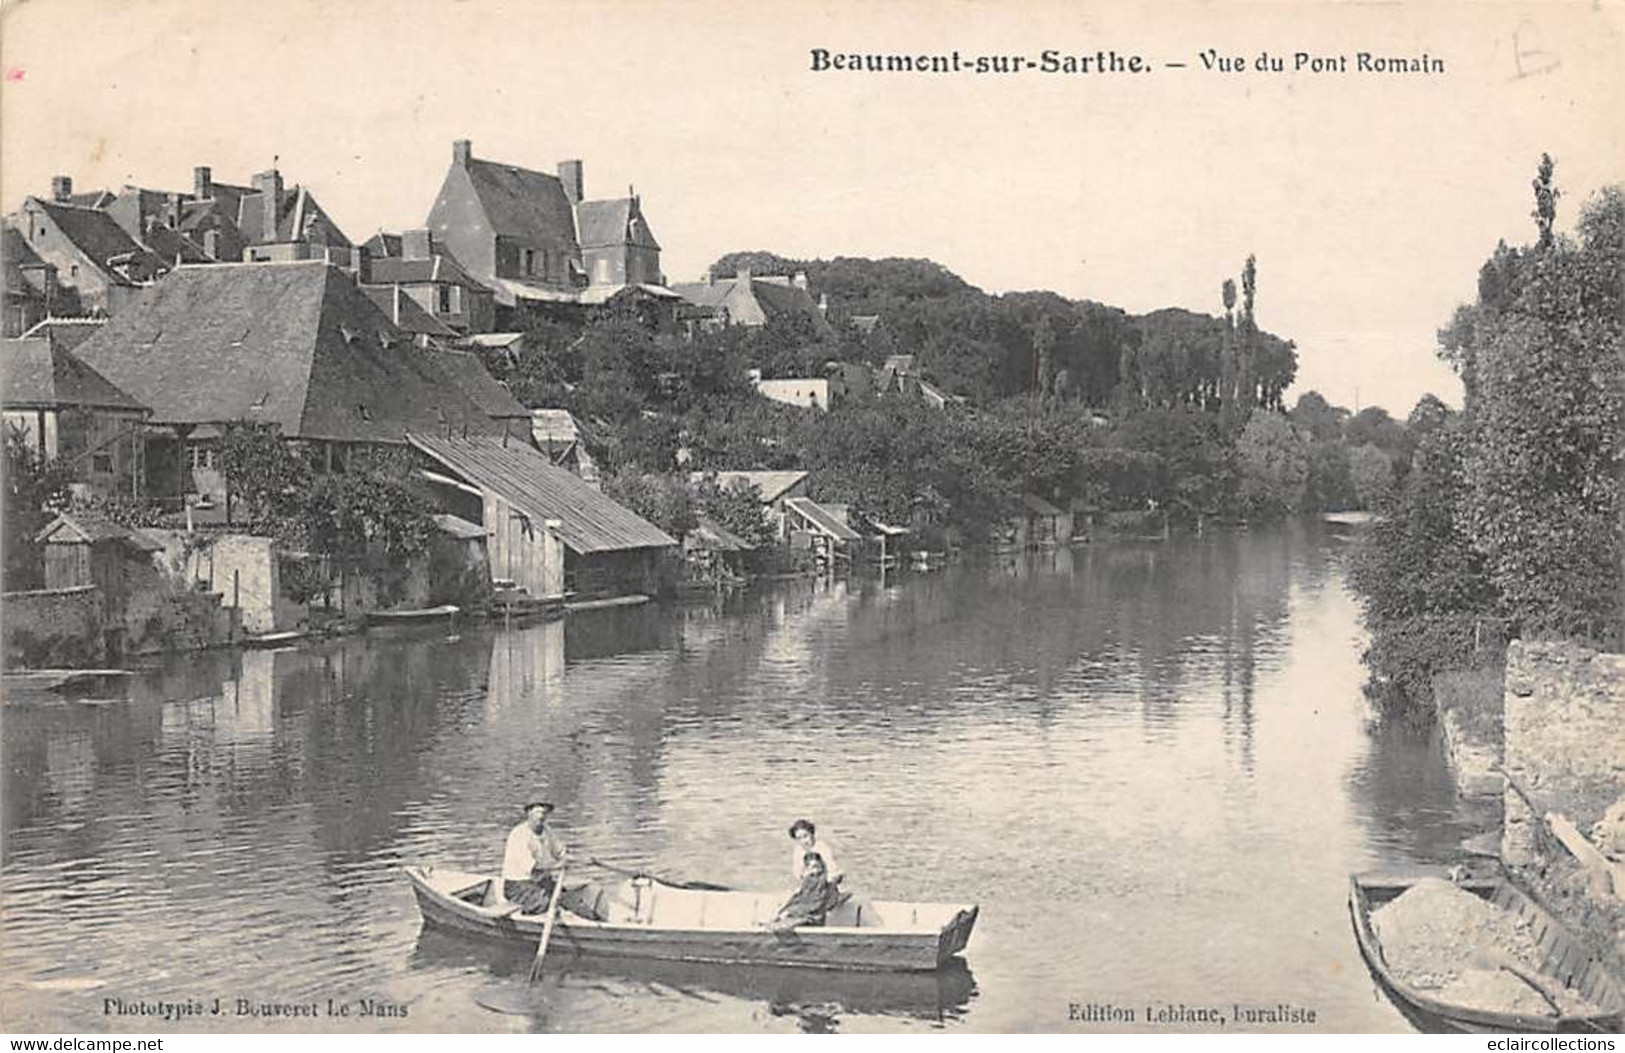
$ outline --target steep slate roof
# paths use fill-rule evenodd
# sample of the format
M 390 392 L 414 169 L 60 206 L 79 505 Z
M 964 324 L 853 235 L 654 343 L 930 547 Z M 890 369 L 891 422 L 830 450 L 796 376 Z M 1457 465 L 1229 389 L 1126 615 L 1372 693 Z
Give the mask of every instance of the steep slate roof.
M 478 356 L 470 352 L 433 346 L 418 353 L 433 357 L 437 365 L 482 412 L 493 419 L 516 419 L 528 421 L 531 417 L 531 411 L 516 399 L 509 390 L 492 376 Z M 515 428 L 516 437 L 522 436 L 526 428 Z
M 767 315 L 789 316 L 798 315 L 805 317 L 821 332 L 828 329 L 827 322 L 809 293 L 805 290 L 790 283 L 788 279 L 752 278 L 752 290 Z
M 283 188 L 279 206 L 275 232 L 264 231 L 263 194 L 260 190 L 248 190 L 239 196 L 236 223 L 244 238 L 251 244 L 300 241 L 304 239 L 304 229 L 308 217 L 316 215 L 321 218 L 330 237 L 322 239 L 323 243 L 349 247 L 351 242 L 328 213 L 302 185 Z
M 471 430 L 477 433 L 501 432 L 429 357 L 416 353 L 409 336 L 391 323 L 344 272 L 321 261 L 184 266 L 150 288 L 78 349 L 81 358 L 154 409 L 155 422 L 177 424 L 214 424 L 247 419 L 279 425 L 284 436 L 355 442 L 402 442 L 407 431 Z
M 104 211 L 55 204 L 37 199 L 32 199 L 79 251 L 105 272 L 108 277 L 119 283 L 130 284 L 128 280 L 109 266 L 108 260 L 127 255 L 145 259 L 152 265 L 161 265 L 159 261 L 139 245 Z
M 400 234 L 380 231 L 365 242 L 363 246 L 369 251 L 375 262 L 380 258 L 399 257 L 402 251 L 402 238 Z
M 407 441 L 477 487 L 498 493 L 539 526 L 549 518 L 561 522 L 557 534 L 569 550 L 579 555 L 645 548 L 660 548 L 678 545 L 677 541 L 639 515 L 609 499 L 566 470 L 553 466 L 542 452 L 521 440 L 504 441 L 488 437 L 451 438 L 413 433 Z
M 824 533 L 838 541 L 861 541 L 860 535 L 838 519 L 831 511 L 806 498 L 791 498 L 786 501 L 786 507 L 794 511 Z
M 8 220 L 0 225 L 0 260 L 3 260 L 8 273 L 14 268 L 43 267 L 47 265 L 36 253 L 19 231 Z
M 537 240 L 560 240 L 575 244 L 575 222 L 572 206 L 560 180 L 554 175 L 491 161 L 470 159 L 465 166 L 472 185 L 486 214 L 493 234 Z
M 764 504 L 772 502 L 806 478 L 808 473 L 804 471 L 724 471 L 716 473 L 718 485 L 725 488 L 738 484 L 755 485 Z
M 579 202 L 575 208 L 579 244 L 582 249 L 630 244 L 655 249 L 660 248 L 634 198 L 625 198 Z
M 139 411 L 146 408 L 68 350 L 47 338 L 0 339 L 0 372 L 5 382 L 0 398 L 6 408 L 47 408 L 74 406 Z

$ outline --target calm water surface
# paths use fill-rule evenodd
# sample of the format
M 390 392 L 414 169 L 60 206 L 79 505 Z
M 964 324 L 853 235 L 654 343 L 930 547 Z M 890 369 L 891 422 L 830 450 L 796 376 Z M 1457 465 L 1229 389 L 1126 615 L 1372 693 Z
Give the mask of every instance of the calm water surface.
M 1459 842 L 1486 821 L 1456 804 L 1435 744 L 1414 731 L 1373 727 L 1360 695 L 1362 634 L 1341 569 L 1345 540 L 1295 530 L 1089 547 L 957 566 L 940 574 L 757 590 L 718 608 L 685 606 L 596 612 L 545 625 L 359 637 L 284 652 L 208 653 L 140 672 L 121 699 L 9 705 L 5 711 L 0 1009 L 6 1030 L 146 1030 L 165 1025 L 104 1015 L 106 999 L 304 1001 L 404 1005 L 407 1017 L 314 1021 L 315 1027 L 415 1030 L 1065 1030 L 1069 1002 L 1146 1007 L 1286 1003 L 1315 1010 L 1320 1030 L 1409 1030 L 1365 973 L 1349 929 L 1344 900 L 1351 870 L 1456 858 Z M 518 801 L 545 794 L 578 853 L 735 886 L 785 886 L 787 820 L 809 814 L 831 835 L 855 891 L 878 898 L 976 900 L 983 909 L 964 967 L 927 977 L 872 977 L 573 961 L 559 950 L 547 981 L 527 994 L 518 981 L 529 959 L 422 929 L 401 865 L 421 861 L 494 871 Z M 519 996 L 526 1013 L 500 1015 L 480 1006 L 494 989 Z M 178 1027 L 281 1026 L 224 1016 Z

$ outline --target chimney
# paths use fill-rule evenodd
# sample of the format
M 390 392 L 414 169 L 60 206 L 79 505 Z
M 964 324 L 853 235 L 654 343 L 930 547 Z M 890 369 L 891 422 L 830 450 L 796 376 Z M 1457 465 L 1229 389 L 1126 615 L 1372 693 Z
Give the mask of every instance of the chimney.
M 65 203 L 72 197 L 72 177 L 65 175 L 57 175 L 52 178 L 51 184 L 53 201 L 59 203 Z
M 472 159 L 472 147 L 471 140 L 462 139 L 453 141 L 453 164 L 466 167 Z
M 370 284 L 372 280 L 371 261 L 371 253 L 363 246 L 357 246 L 351 249 L 351 257 L 354 267 L 355 280 L 362 285 Z
M 808 289 L 808 281 L 805 271 L 796 271 L 792 279 L 793 286 L 804 291 Z
M 398 326 L 401 324 L 401 299 L 403 295 L 400 284 L 392 285 L 391 314 L 391 319 L 392 323 Z
M 275 243 L 278 239 L 277 226 L 280 214 L 280 208 L 283 191 L 283 182 L 279 170 L 273 169 L 254 176 L 254 187 L 261 197 L 262 218 L 261 243 Z
M 579 160 L 568 160 L 559 163 L 557 167 L 558 177 L 563 185 L 566 196 L 572 204 L 579 204 L 584 198 L 584 177 L 583 162 Z
M 407 260 L 426 260 L 432 257 L 432 252 L 430 231 L 426 228 L 404 230 L 401 236 L 401 258 Z
M 213 198 L 212 171 L 209 166 L 196 166 L 194 170 L 194 197 L 199 200 L 208 200 Z
M 182 195 L 177 192 L 170 192 L 166 194 L 165 213 L 165 225 L 171 228 L 178 228 L 181 220 L 182 204 Z

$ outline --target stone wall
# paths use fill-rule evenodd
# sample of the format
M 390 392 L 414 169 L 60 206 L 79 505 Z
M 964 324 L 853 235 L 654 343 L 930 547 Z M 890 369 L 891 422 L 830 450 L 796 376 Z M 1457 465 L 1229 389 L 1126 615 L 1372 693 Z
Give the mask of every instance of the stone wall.
M 103 624 L 104 612 L 102 593 L 92 585 L 74 588 L 5 593 L 0 600 L 4 606 L 3 632 L 5 668 L 85 667 L 103 664 L 106 658 Z
M 1545 811 L 1563 813 L 1584 832 L 1601 819 L 1608 806 L 1625 794 L 1625 654 L 1601 654 L 1570 643 L 1514 641 L 1508 649 L 1506 667 L 1504 769 L 1516 786 L 1507 788 L 1501 854 L 1506 863 L 1520 867 L 1536 862 L 1542 841 L 1539 831 Z M 1534 802 L 1535 810 L 1524 799 L 1524 793 Z

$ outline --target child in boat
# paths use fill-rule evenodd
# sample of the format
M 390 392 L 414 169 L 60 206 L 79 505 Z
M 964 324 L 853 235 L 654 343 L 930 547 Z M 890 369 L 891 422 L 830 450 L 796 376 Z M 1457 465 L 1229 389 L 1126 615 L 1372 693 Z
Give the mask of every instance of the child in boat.
M 808 854 L 816 853 L 821 857 L 830 880 L 839 883 L 844 875 L 828 841 L 818 837 L 815 825 L 808 819 L 798 818 L 790 826 L 788 832 L 793 843 L 791 855 L 791 871 L 795 881 L 800 882 L 804 876 L 804 862 Z
M 828 876 L 823 857 L 815 852 L 808 852 L 803 862 L 803 875 L 800 887 L 780 909 L 768 926 L 775 931 L 787 931 L 799 926 L 823 926 L 828 912 L 849 898 Z

